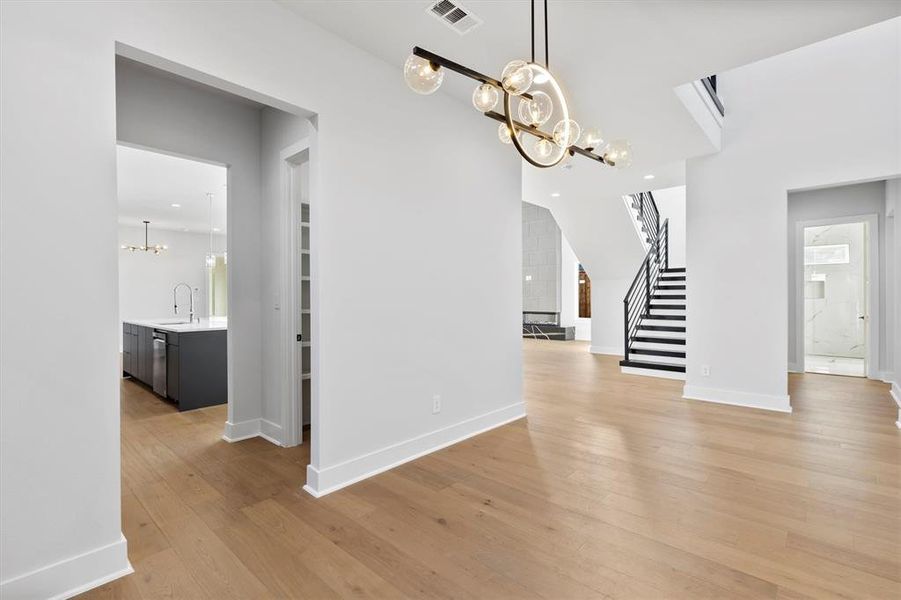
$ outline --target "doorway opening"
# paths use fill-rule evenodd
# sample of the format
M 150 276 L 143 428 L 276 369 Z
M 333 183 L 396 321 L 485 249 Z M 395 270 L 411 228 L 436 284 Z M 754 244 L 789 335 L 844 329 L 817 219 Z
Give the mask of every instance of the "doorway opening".
M 869 219 L 852 219 L 820 224 L 809 224 L 803 227 L 803 320 L 804 368 L 806 372 L 848 376 L 867 377 L 870 361 L 875 359 L 871 352 L 871 336 L 870 321 L 875 257 L 871 255 L 871 238 L 875 236 Z
M 117 147 L 117 180 L 119 236 L 119 309 L 121 337 L 122 395 L 130 399 L 127 408 L 155 415 L 170 409 L 191 410 L 228 402 L 227 357 L 227 167 L 121 143 Z

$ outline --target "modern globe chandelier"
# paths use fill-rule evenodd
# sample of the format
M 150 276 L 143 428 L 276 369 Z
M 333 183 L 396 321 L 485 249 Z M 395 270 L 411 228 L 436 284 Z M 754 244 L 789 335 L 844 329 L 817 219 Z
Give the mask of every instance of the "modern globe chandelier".
M 458 73 L 479 82 L 473 93 L 472 100 L 474 107 L 486 116 L 499 122 L 498 137 L 504 144 L 512 144 L 526 161 L 539 168 L 548 168 L 559 164 L 566 156 L 581 155 L 606 165 L 621 168 L 630 167 L 632 160 L 632 146 L 625 140 L 605 141 L 599 128 L 584 129 L 571 117 L 566 99 L 561 87 L 548 68 L 548 51 L 547 0 L 544 4 L 545 46 L 545 64 L 535 62 L 535 1 L 531 1 L 532 56 L 530 61 L 514 60 L 505 65 L 499 80 L 488 76 L 416 46 L 404 66 L 404 76 L 407 84 L 414 92 L 425 95 L 435 92 L 443 82 L 445 69 Z M 503 114 L 495 111 L 501 99 L 502 94 Z

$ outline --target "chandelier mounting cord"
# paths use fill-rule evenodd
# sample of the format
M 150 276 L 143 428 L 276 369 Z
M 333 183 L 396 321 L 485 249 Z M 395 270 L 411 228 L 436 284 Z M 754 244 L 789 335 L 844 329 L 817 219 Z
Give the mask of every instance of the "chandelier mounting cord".
M 547 0 L 544 0 L 544 34 L 545 56 L 545 68 L 549 70 L 549 55 L 548 32 L 548 4 Z M 531 62 L 535 64 L 535 0 L 531 0 L 531 9 L 530 13 L 531 27 Z

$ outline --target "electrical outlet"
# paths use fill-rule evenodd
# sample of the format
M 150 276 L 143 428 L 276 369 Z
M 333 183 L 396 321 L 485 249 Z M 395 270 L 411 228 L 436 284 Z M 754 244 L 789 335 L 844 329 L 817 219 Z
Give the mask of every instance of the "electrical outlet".
M 710 376 L 710 366 L 708 365 L 702 365 L 701 368 L 701 372 L 702 376 L 706 377 Z
M 432 414 L 436 414 L 440 413 L 441 409 L 441 396 L 436 394 L 432 399 Z

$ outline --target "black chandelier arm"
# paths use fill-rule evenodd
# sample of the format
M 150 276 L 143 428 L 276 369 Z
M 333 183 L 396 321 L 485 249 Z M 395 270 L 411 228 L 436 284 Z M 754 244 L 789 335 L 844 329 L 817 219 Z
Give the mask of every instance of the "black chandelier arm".
M 615 166 L 615 163 L 603 156 L 595 154 L 591 150 L 573 145 L 567 148 L 570 155 L 577 154 L 609 166 Z M 523 131 L 537 137 L 545 139 L 554 142 L 553 136 L 533 126 L 524 124 L 513 119 L 514 128 L 519 131 Z M 482 113 L 487 117 L 502 123 L 506 123 L 506 119 L 503 114 L 493 111 Z

